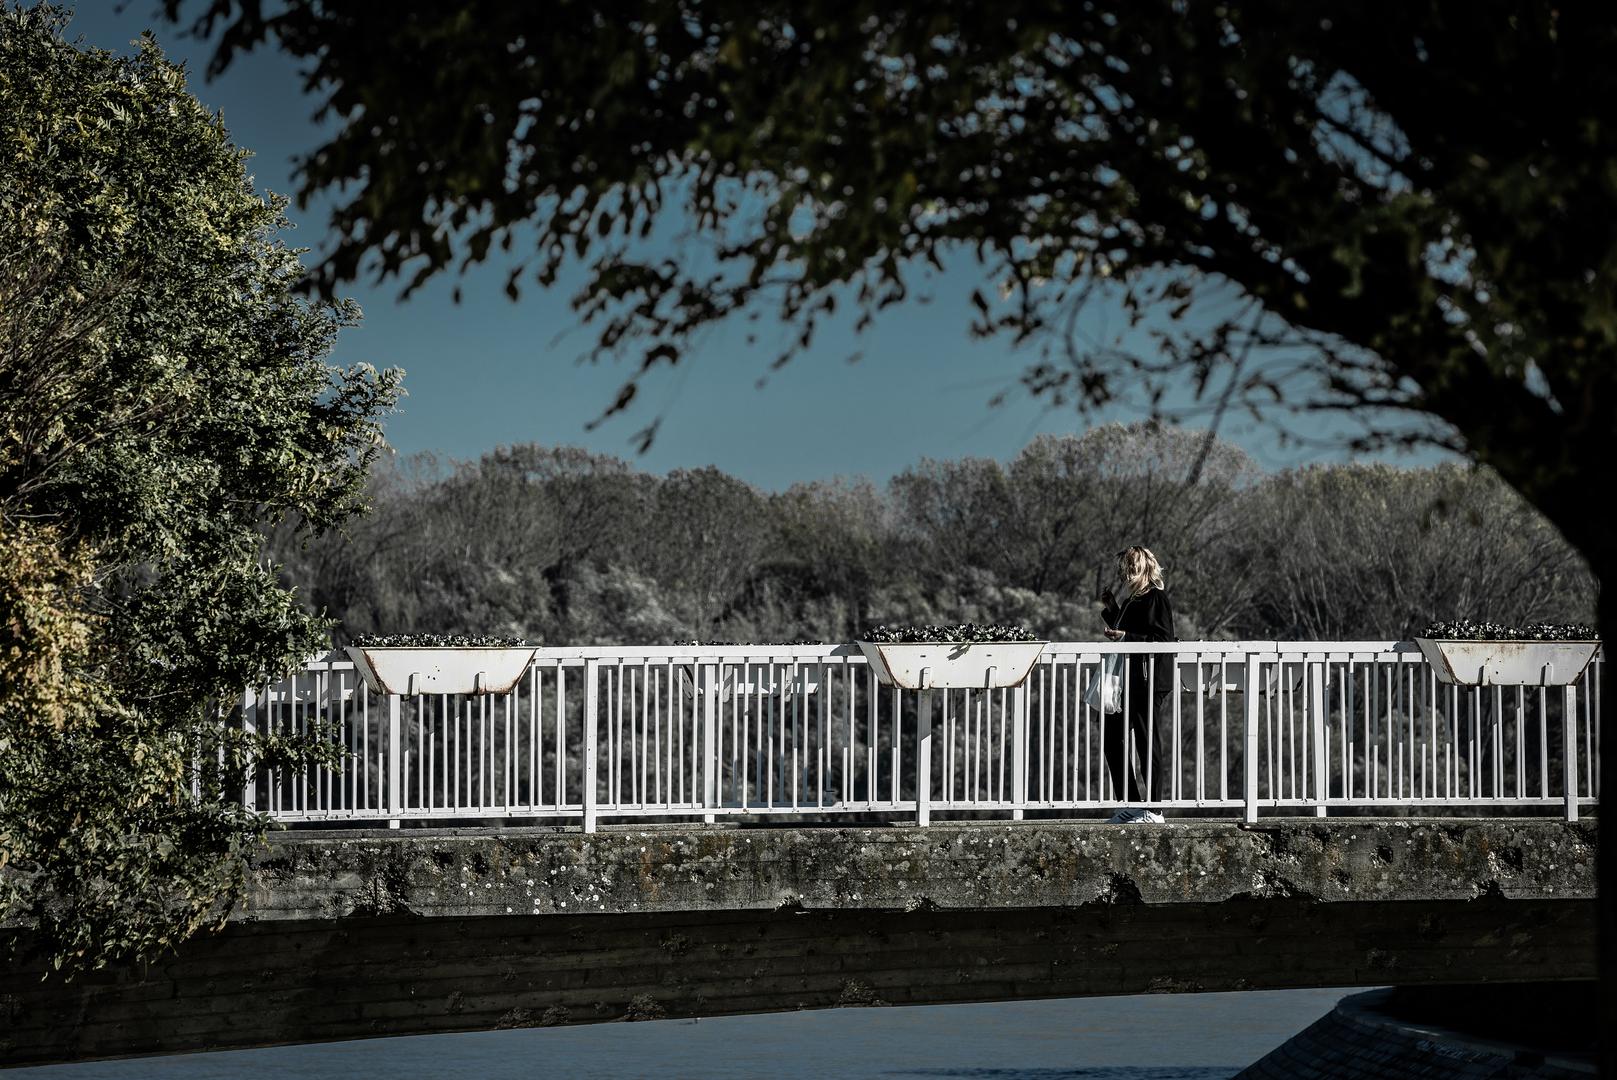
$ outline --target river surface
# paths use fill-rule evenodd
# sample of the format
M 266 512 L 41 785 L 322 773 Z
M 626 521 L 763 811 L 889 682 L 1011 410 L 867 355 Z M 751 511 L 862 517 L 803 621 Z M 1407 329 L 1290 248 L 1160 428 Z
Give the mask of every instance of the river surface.
M 6 1080 L 259 1080 L 336 1077 L 343 1080 L 434 1080 L 443 1076 L 503 1080 L 654 1078 L 658 1080 L 812 1080 L 1225 1080 L 1322 1016 L 1350 989 L 1305 990 L 1070 999 L 920 1007 L 850 1008 L 750 1016 L 395 1038 L 12 1070 Z

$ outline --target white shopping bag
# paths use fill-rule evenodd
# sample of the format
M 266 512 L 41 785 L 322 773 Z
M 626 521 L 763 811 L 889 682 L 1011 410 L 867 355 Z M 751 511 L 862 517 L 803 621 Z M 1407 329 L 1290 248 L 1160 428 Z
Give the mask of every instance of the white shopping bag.
M 1083 700 L 1085 705 L 1104 714 L 1121 712 L 1122 694 L 1121 682 L 1123 658 L 1118 654 L 1105 656 L 1100 670 L 1088 685 Z

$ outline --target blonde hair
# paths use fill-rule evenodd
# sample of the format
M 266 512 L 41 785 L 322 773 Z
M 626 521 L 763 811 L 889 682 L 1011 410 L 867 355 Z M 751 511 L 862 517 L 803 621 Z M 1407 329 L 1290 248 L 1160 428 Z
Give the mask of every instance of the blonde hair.
M 1132 546 L 1118 553 L 1118 563 L 1121 575 L 1129 587 L 1131 596 L 1139 596 L 1152 587 L 1164 589 L 1163 567 L 1150 550 L 1140 546 Z

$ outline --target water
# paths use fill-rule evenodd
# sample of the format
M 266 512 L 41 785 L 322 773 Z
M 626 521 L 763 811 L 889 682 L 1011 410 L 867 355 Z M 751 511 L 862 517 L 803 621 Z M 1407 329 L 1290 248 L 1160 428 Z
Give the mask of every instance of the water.
M 345 1080 L 425 1080 L 455 1076 L 508 1080 L 655 1078 L 659 1080 L 809 1080 L 834 1077 L 838 1080 L 1225 1080 L 1327 1012 L 1348 989 L 1307 990 L 1072 999 L 897 1008 L 836 1009 L 784 1014 L 394 1038 L 23 1069 L 7 1072 L 8 1080 L 253 1080 L 339 1077 Z

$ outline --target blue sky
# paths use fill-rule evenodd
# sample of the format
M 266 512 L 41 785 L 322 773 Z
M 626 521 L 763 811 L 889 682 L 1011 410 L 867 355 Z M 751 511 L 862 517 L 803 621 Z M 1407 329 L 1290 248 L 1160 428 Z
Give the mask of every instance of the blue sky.
M 464 300 L 452 302 L 453 274 L 400 301 L 396 285 L 357 285 L 348 290 L 365 309 L 364 327 L 344 333 L 333 361 L 405 368 L 408 397 L 385 425 L 389 442 L 403 455 L 429 450 L 455 460 L 472 459 L 498 445 L 529 441 L 578 445 L 632 459 L 650 472 L 712 464 L 768 490 L 835 475 L 865 475 L 880 482 L 922 458 L 1012 457 L 1036 434 L 1081 432 L 1090 422 L 1068 409 L 1054 409 L 1013 388 L 1032 355 L 1015 353 L 1005 340 L 972 341 L 967 334 L 969 290 L 981 280 L 963 259 L 933 283 L 931 304 L 912 302 L 890 309 L 860 339 L 844 328 L 823 333 L 810 351 L 779 372 L 768 370 L 785 328 L 766 329 L 750 348 L 740 326 L 716 329 L 678 368 L 646 381 L 632 409 L 589 432 L 585 426 L 612 401 L 627 369 L 577 364 L 593 333 L 570 311 L 571 281 L 545 292 L 530 286 L 516 303 L 503 294 L 504 268 L 496 263 L 459 280 Z M 210 49 L 157 18 L 152 0 L 84 0 L 68 32 L 92 45 L 124 52 L 143 29 L 152 29 L 169 57 L 189 65 L 191 91 L 222 116 L 235 142 L 257 154 L 249 166 L 260 189 L 292 193 L 294 159 L 318 146 L 321 137 L 295 65 L 274 51 L 254 52 L 211 83 L 203 77 Z M 1271 432 L 1231 419 L 1220 432 L 1270 468 L 1320 459 L 1319 452 L 1281 447 Z M 290 242 L 320 250 L 328 205 L 289 211 L 298 228 Z M 632 436 L 660 415 L 660 433 L 649 453 L 636 457 Z M 990 409 L 988 399 L 1009 387 L 1004 406 Z M 1120 409 L 1106 418 L 1135 420 L 1141 415 Z

